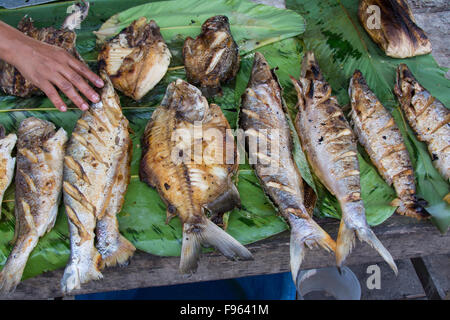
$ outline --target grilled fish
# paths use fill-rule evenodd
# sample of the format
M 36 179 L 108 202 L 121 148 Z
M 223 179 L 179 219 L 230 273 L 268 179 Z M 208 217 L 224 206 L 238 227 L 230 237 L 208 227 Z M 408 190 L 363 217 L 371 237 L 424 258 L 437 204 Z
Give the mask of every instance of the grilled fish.
M 5 133 L 5 128 L 0 124 L 0 209 L 1 207 L 1 203 L 3 200 L 4 193 L 12 181 L 13 177 L 16 158 L 11 157 L 11 153 L 16 143 L 17 138 L 16 134 L 12 133 L 6 136 Z M 1 210 L 0 215 L 1 217 Z
M 87 16 L 89 9 L 89 2 L 76 3 L 70 15 L 65 20 L 60 30 L 50 27 L 39 29 L 34 27 L 32 19 L 26 16 L 22 18 L 18 25 L 18 30 L 30 37 L 37 40 L 63 48 L 73 56 L 82 61 L 83 60 L 76 50 L 76 34 L 74 30 Z M 14 66 L 0 59 L 0 86 L 4 92 L 8 95 L 23 97 L 29 97 L 33 95 L 43 95 L 42 91 L 28 80 L 24 78 Z
M 448 181 L 450 178 L 450 111 L 437 99 L 430 94 L 414 77 L 408 68 L 405 64 L 399 64 L 397 71 L 397 77 L 394 91 L 398 99 L 409 124 L 416 134 L 418 139 L 426 143 L 434 165 L 443 177 Z
M 232 80 L 236 75 L 239 69 L 240 58 L 239 55 L 239 49 L 232 36 L 228 19 L 226 16 L 219 16 L 208 18 L 204 23 L 200 34 L 195 40 L 190 37 L 186 38 L 183 49 L 183 56 L 186 74 L 188 81 L 192 84 L 199 86 L 204 96 L 209 97 L 222 93 L 221 84 Z
M 150 186 L 156 188 L 167 205 L 167 216 L 168 220 L 177 214 L 183 225 L 183 235 L 180 268 L 181 273 L 195 272 L 202 245 L 212 245 L 229 258 L 252 259 L 251 253 L 236 240 L 207 218 L 205 211 L 215 214 L 222 214 L 240 205 L 240 196 L 232 180 L 238 168 L 238 157 L 229 125 L 219 106 L 213 104 L 209 105 L 206 99 L 197 88 L 180 79 L 169 85 L 160 107 L 155 110 L 145 130 L 142 143 L 143 151 L 140 166 L 140 178 Z
M 384 50 L 387 56 L 398 58 L 406 58 L 430 53 L 432 49 L 431 43 L 423 30 L 416 25 L 414 17 L 410 8 L 406 0 L 360 0 L 358 11 L 359 18 L 364 28 L 373 40 L 376 43 Z
M 17 170 L 15 180 L 15 209 L 16 223 L 14 241 L 14 246 L 0 275 L 0 292 L 5 294 L 13 291 L 20 281 L 29 256 L 37 244 L 39 239 L 53 228 L 57 214 L 61 192 L 63 169 L 64 148 L 67 140 L 67 135 L 63 128 L 55 132 L 55 126 L 47 121 L 31 117 L 22 121 L 17 132 L 18 139 L 17 144 Z
M 161 34 L 158 26 L 155 21 L 151 20 L 147 23 L 146 17 L 142 17 L 136 20 L 112 39 L 104 44 L 98 56 L 99 68 L 106 71 L 115 87 L 126 95 L 136 100 L 140 99 L 147 93 L 156 86 L 159 81 L 163 78 L 167 71 L 171 60 L 171 54 Z
M 295 283 L 306 248 L 319 245 L 328 251 L 334 251 L 336 246 L 334 241 L 312 218 L 313 204 L 309 211 L 305 204 L 305 192 L 302 178 L 292 156 L 292 137 L 285 113 L 285 107 L 282 100 L 281 89 L 274 72 L 270 68 L 263 55 L 256 52 L 252 72 L 247 88 L 242 97 L 242 104 L 240 114 L 240 126 L 248 137 L 247 150 L 249 154 L 249 159 L 253 159 L 255 171 L 265 191 L 278 208 L 280 213 L 291 226 L 290 255 L 290 260 L 292 275 Z M 251 140 L 258 143 L 258 147 L 270 145 L 270 151 L 266 153 L 260 149 L 250 147 Z
M 303 59 L 301 77 L 299 81 L 291 78 L 298 94 L 298 103 L 299 109 L 295 123 L 301 142 L 309 163 L 317 177 L 324 185 L 337 199 L 341 207 L 342 215 L 337 241 L 336 256 L 337 265 L 340 267 L 353 248 L 355 238 L 355 234 L 362 240 L 375 248 L 397 275 L 397 268 L 391 256 L 367 224 L 363 202 L 361 198 L 360 175 L 356 139 L 335 97 L 331 95 L 331 88 L 322 75 L 318 64 L 312 52 L 307 52 Z
M 82 116 L 78 121 L 67 146 L 64 162 L 64 179 L 63 183 L 64 203 L 69 222 L 71 254 L 61 282 L 62 292 L 67 293 L 79 288 L 81 284 L 103 277 L 100 271 L 105 265 L 122 264 L 132 255 L 135 249 L 132 244 L 118 233 L 116 215 L 120 209 L 123 202 L 123 198 L 129 178 L 129 155 L 131 140 L 129 136 L 129 127 L 128 120 L 123 116 L 117 95 L 106 74 L 101 71 L 101 76 L 105 83 L 101 93 L 101 102 L 92 105 L 90 109 L 84 112 Z M 96 224 L 98 228 L 98 250 L 94 244 Z
M 396 213 L 422 219 L 430 217 L 429 213 L 422 207 L 421 202 L 416 196 L 415 178 L 410 158 L 402 136 L 391 114 L 387 111 L 374 94 L 369 88 L 363 76 L 359 70 L 356 70 L 350 82 L 349 89 L 352 110 L 351 115 L 354 126 L 354 130 L 361 144 L 366 150 L 381 175 L 388 184 L 393 186 L 399 198 L 394 200 L 393 205 L 398 206 Z

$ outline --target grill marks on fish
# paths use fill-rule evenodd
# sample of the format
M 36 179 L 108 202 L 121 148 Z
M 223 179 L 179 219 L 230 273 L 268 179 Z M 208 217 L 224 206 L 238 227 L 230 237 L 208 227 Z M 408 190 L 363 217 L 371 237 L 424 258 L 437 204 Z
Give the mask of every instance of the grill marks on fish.
M 409 124 L 416 134 L 418 139 L 426 143 L 434 165 L 446 180 L 450 180 L 450 154 L 447 149 L 450 147 L 450 112 L 439 100 L 434 97 L 423 87 L 419 84 L 405 64 L 399 64 L 397 71 L 396 85 L 394 91 Z
M 15 205 L 16 225 L 13 249 L 0 275 L 0 293 L 5 294 L 12 292 L 20 281 L 28 258 L 40 238 L 53 228 L 57 214 L 61 191 L 64 150 L 64 146 L 67 140 L 67 135 L 63 128 L 56 131 L 54 125 L 46 121 L 31 117 L 22 121 L 19 127 L 17 135 L 17 150 L 27 150 L 26 154 L 19 152 L 17 156 L 17 170 L 15 180 L 16 187 L 15 192 Z
M 286 118 L 285 109 L 281 94 L 281 88 L 274 73 L 270 68 L 263 55 L 257 52 L 254 60 L 251 77 L 246 90 L 242 97 L 240 125 L 245 131 L 247 139 L 256 138 L 259 146 L 267 144 L 268 154 L 263 154 L 250 147 L 250 142 L 246 144 L 250 159 L 256 155 L 258 162 L 253 166 L 264 190 L 276 206 L 281 214 L 291 227 L 290 259 L 292 276 L 296 280 L 307 247 L 320 246 L 329 251 L 334 251 L 336 245 L 329 235 L 316 224 L 312 218 L 312 211 L 314 207 L 316 197 L 314 192 L 306 192 L 309 198 L 305 199 L 305 189 L 310 187 L 303 184 L 303 180 L 292 156 L 292 139 L 291 132 Z M 277 137 L 274 130 L 278 130 L 279 134 Z M 274 139 L 279 139 L 278 143 Z
M 103 71 L 101 75 L 106 84 L 101 93 L 101 102 L 93 105 L 89 110 L 84 112 L 81 119 L 77 123 L 67 147 L 64 169 L 64 201 L 69 221 L 71 248 L 71 255 L 61 283 L 63 292 L 68 293 L 77 288 L 82 284 L 102 277 L 100 270 L 106 265 L 125 264 L 136 248 L 119 234 L 116 215 L 121 209 L 125 192 L 129 181 L 129 172 L 131 144 L 128 121 L 122 114 L 118 98 L 109 79 Z M 95 236 L 94 230 L 97 226 L 97 244 L 94 244 Z
M 351 130 L 335 97 L 331 95 L 331 88 L 322 76 L 317 62 L 312 52 L 307 52 L 303 58 L 301 80 L 291 79 L 298 93 L 298 102 L 299 110 L 295 124 L 304 150 L 309 163 L 315 174 L 330 192 L 338 199 L 342 212 L 342 217 L 337 240 L 336 257 L 338 266 L 342 265 L 345 259 L 350 254 L 356 235 L 377 250 L 390 266 L 397 273 L 396 265 L 391 256 L 368 226 L 365 216 L 365 211 L 361 195 L 359 168 L 356 139 Z M 316 142 L 323 139 L 321 143 Z
M 373 40 L 385 51 L 386 55 L 396 58 L 406 58 L 430 53 L 432 50 L 431 43 L 423 30 L 416 25 L 414 17 L 410 8 L 406 0 L 360 0 L 358 11 L 359 18 L 364 28 Z M 376 5 L 380 10 L 379 18 L 380 26 L 376 26 L 377 19 L 374 20 L 374 11 L 369 8 Z M 369 25 L 374 23 L 374 26 Z
M 194 39 L 190 37 L 186 38 L 183 49 L 183 56 L 186 73 L 188 81 L 193 84 L 200 87 L 204 96 L 210 97 L 222 93 L 221 84 L 232 80 L 236 75 L 239 68 L 240 59 L 238 47 L 231 34 L 229 22 L 227 17 L 218 15 L 210 18 L 203 23 L 201 34 Z
M 239 205 L 240 198 L 232 179 L 237 170 L 238 163 L 236 149 L 233 142 L 231 150 L 226 148 L 225 141 L 234 141 L 227 120 L 218 106 L 213 104 L 209 105 L 198 89 L 180 79 L 169 85 L 160 107 L 156 109 L 146 127 L 142 142 L 143 150 L 140 166 L 140 178 L 149 185 L 156 188 L 167 206 L 167 216 L 168 220 L 177 214 L 183 224 L 183 238 L 180 271 L 184 273 L 195 272 L 202 245 L 212 245 L 229 258 L 251 259 L 251 254 L 247 249 L 207 218 L 205 214 L 205 209 L 214 215 L 221 215 Z M 234 158 L 231 164 L 225 163 L 226 156 L 230 151 Z M 201 146 L 202 154 L 195 153 L 195 146 Z M 196 135 L 199 129 L 202 136 Z
M 5 128 L 0 124 L 0 203 L 3 201 L 4 193 L 11 183 L 13 178 L 16 158 L 12 157 L 11 154 L 17 140 L 16 134 L 12 133 L 5 135 Z M 1 210 L 0 212 L 0 218 L 1 216 Z
M 416 194 L 415 178 L 410 158 L 399 129 L 395 123 L 393 118 L 380 102 L 368 86 L 361 72 L 356 70 L 350 82 L 349 91 L 352 110 L 351 114 L 355 132 L 358 137 L 361 144 L 366 150 L 381 176 L 389 185 L 393 185 L 399 198 L 392 203 L 398 207 L 396 212 L 402 215 L 406 215 L 420 219 L 428 218 L 430 216 L 426 210 L 421 206 L 422 201 L 416 198 Z
M 156 86 L 166 73 L 170 63 L 171 55 L 170 51 L 163 39 L 158 26 L 154 20 L 147 21 L 146 17 L 142 17 L 132 22 L 128 27 L 124 29 L 115 37 L 103 45 L 98 57 L 98 62 L 101 70 L 105 70 L 110 77 L 112 82 L 117 89 L 136 100 L 140 99 L 147 93 Z

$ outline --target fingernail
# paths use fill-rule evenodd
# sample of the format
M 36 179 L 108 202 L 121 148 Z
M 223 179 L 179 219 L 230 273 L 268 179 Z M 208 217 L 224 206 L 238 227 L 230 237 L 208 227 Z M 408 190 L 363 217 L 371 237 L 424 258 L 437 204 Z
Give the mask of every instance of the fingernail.
M 66 106 L 63 105 L 59 107 L 59 110 L 63 112 L 65 112 L 67 110 Z
M 103 87 L 104 86 L 104 82 L 100 79 L 96 81 L 96 85 L 99 87 Z
M 85 103 L 84 102 L 81 106 L 81 110 L 83 110 L 84 111 L 88 109 L 90 107 Z
M 95 102 L 99 102 L 100 98 L 98 94 L 93 94 L 92 96 L 92 100 Z

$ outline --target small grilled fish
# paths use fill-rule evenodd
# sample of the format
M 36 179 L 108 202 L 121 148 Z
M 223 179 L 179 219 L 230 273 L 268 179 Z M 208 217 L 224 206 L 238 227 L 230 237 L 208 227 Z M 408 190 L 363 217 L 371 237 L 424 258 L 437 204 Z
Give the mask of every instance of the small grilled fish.
M 434 165 L 445 179 L 450 180 L 450 111 L 437 99 L 430 94 L 414 77 L 408 68 L 405 64 L 399 64 L 397 71 L 397 77 L 394 91 L 409 124 L 416 134 L 418 139 L 426 143 Z
M 140 178 L 150 186 L 156 188 L 167 205 L 167 216 L 168 220 L 177 213 L 183 225 L 183 235 L 180 268 L 181 273 L 195 272 L 202 245 L 212 245 L 229 258 L 252 259 L 251 253 L 236 240 L 206 217 L 205 210 L 215 214 L 222 214 L 240 205 L 240 196 L 232 180 L 238 168 L 238 157 L 230 127 L 219 106 L 213 104 L 209 105 L 206 99 L 197 88 L 180 79 L 169 85 L 161 105 L 154 112 L 145 130 L 142 143 L 143 149 L 140 167 Z
M 310 248 L 318 244 L 328 251 L 334 251 L 336 246 L 334 241 L 312 218 L 313 204 L 309 211 L 305 204 L 305 192 L 302 178 L 292 156 L 292 137 L 285 113 L 285 107 L 282 99 L 281 88 L 274 73 L 270 68 L 263 55 L 256 52 L 251 76 L 246 90 L 242 97 L 242 104 L 240 114 L 240 127 L 244 129 L 249 141 L 246 145 L 249 153 L 249 159 L 258 160 L 254 166 L 257 175 L 265 191 L 278 208 L 280 213 L 291 226 L 290 255 L 291 272 L 295 283 L 307 247 Z M 267 153 L 249 146 L 251 139 L 255 139 L 260 147 L 264 145 L 270 146 L 270 151 Z M 315 203 L 315 199 L 311 202 Z
M 359 18 L 364 28 L 373 40 L 376 43 L 385 51 L 386 55 L 396 58 L 406 58 L 430 53 L 432 49 L 431 43 L 423 30 L 416 25 L 414 17 L 410 8 L 406 0 L 360 0 L 358 11 Z M 379 11 L 373 10 L 377 7 Z
M 209 97 L 222 93 L 221 84 L 232 80 L 236 75 L 239 69 L 240 60 L 239 53 L 239 49 L 232 36 L 230 29 L 229 21 L 227 17 L 218 15 L 207 19 L 202 26 L 201 34 L 197 36 L 195 40 L 190 37 L 186 38 L 183 49 L 183 56 L 187 79 L 192 84 L 199 86 L 204 96 Z
M 337 265 L 340 267 L 353 248 L 355 235 L 375 248 L 397 275 L 397 268 L 391 256 L 367 224 L 363 202 L 361 198 L 360 175 L 356 139 L 335 97 L 331 95 L 331 88 L 322 75 L 318 64 L 312 52 L 307 52 L 303 58 L 300 82 L 292 78 L 293 83 L 298 93 L 298 102 L 299 110 L 296 120 L 296 128 L 301 140 L 302 147 L 315 174 L 324 185 L 337 199 L 341 207 L 342 215 L 337 241 L 336 256 Z
M 57 214 L 61 192 L 63 169 L 64 147 L 67 140 L 67 135 L 63 128 L 55 132 L 55 126 L 47 121 L 31 117 L 21 121 L 17 134 L 18 138 L 17 145 L 17 170 L 15 180 L 15 209 L 16 223 L 14 241 L 14 246 L 0 275 L 0 293 L 6 294 L 13 291 L 20 281 L 29 256 L 37 244 L 39 239 L 53 228 Z
M 39 29 L 34 27 L 32 19 L 26 16 L 22 18 L 18 25 L 18 29 L 31 38 L 53 45 L 63 48 L 73 56 L 82 61 L 83 60 L 76 50 L 76 34 L 74 30 L 87 16 L 89 9 L 89 3 L 85 1 L 77 3 L 69 16 L 65 20 L 60 30 L 50 27 Z M 33 95 L 43 95 L 42 91 L 28 80 L 24 78 L 16 68 L 12 65 L 0 59 L 0 86 L 5 93 L 9 95 L 24 97 L 29 97 Z
M 424 209 L 415 194 L 416 192 L 415 179 L 411 161 L 402 136 L 399 129 L 390 113 L 388 112 L 369 88 L 361 72 L 356 69 L 350 82 L 349 89 L 352 110 L 351 114 L 355 132 L 361 144 L 366 150 L 381 175 L 388 184 L 393 186 L 399 198 L 394 200 L 393 205 L 398 206 L 396 213 L 422 219 L 430 217 L 429 213 Z
M 159 81 L 163 78 L 167 71 L 171 60 L 171 54 L 161 34 L 158 26 L 154 20 L 147 21 L 146 17 L 141 18 L 132 22 L 128 27 L 124 29 L 116 36 L 104 44 L 98 56 L 99 68 L 106 71 L 115 87 L 126 95 L 138 100 L 156 86 Z
M 102 278 L 101 270 L 105 264 L 110 265 L 125 263 L 135 250 L 132 244 L 118 233 L 116 215 L 121 207 L 129 176 L 129 155 L 131 140 L 129 136 L 129 129 L 128 120 L 123 116 L 119 102 L 119 98 L 115 92 L 111 82 L 105 73 L 101 71 L 101 76 L 105 83 L 101 93 L 101 102 L 92 105 L 90 109 L 84 112 L 82 116 L 78 121 L 67 146 L 64 162 L 64 175 L 63 188 L 65 208 L 69 221 L 71 252 L 70 258 L 61 282 L 62 292 L 67 293 L 79 288 L 82 283 Z M 98 220 L 98 250 L 94 244 L 96 224 Z
M 17 138 L 16 134 L 12 133 L 5 135 L 5 128 L 0 124 L 0 209 L 3 199 L 4 193 L 12 181 L 13 177 L 16 158 L 11 157 L 11 153 L 16 143 Z M 1 215 L 1 209 L 0 211 L 0 217 Z

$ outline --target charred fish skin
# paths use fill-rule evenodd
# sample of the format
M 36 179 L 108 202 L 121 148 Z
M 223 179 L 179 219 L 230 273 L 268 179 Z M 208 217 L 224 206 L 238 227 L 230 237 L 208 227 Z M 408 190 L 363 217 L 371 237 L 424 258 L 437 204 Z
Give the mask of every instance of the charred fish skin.
M 17 132 L 17 170 L 15 180 L 16 187 L 15 192 L 15 210 L 16 222 L 14 247 L 0 275 L 0 294 L 6 294 L 12 292 L 19 283 L 29 256 L 40 238 L 52 229 L 57 215 L 61 192 L 63 168 L 64 148 L 68 136 L 62 127 L 55 132 L 55 126 L 47 121 L 31 117 L 22 121 Z
M 368 86 L 361 72 L 357 69 L 351 78 L 349 88 L 349 93 L 352 111 L 351 114 L 354 130 L 361 144 L 367 152 L 371 160 L 377 168 L 379 173 L 388 184 L 393 186 L 398 196 L 393 205 L 398 206 L 397 213 L 421 219 L 425 219 L 430 217 L 429 213 L 421 206 L 420 202 L 416 196 L 416 191 L 415 178 L 412 164 L 401 133 L 392 116 L 380 102 Z
M 98 56 L 99 68 L 106 71 L 115 87 L 126 95 L 138 101 L 159 83 L 166 73 L 170 64 L 171 57 L 171 53 L 160 32 L 160 29 L 154 20 L 147 21 L 144 16 L 133 22 L 112 39 L 104 44 Z
M 33 39 L 44 42 L 48 44 L 57 46 L 64 49 L 70 54 L 80 60 L 83 61 L 76 49 L 76 34 L 74 30 L 87 16 L 89 9 L 89 3 L 84 1 L 83 4 L 77 4 L 72 13 L 68 16 L 63 24 L 61 29 L 57 29 L 50 27 L 39 29 L 34 27 L 32 18 L 24 16 L 19 23 L 17 29 Z M 30 81 L 24 78 L 18 70 L 12 65 L 0 59 L 0 86 L 7 95 L 17 96 L 26 98 L 35 95 L 43 95 L 42 91 Z
M 5 134 L 5 128 L 0 124 L 0 205 L 3 200 L 4 194 L 11 183 L 13 179 L 16 158 L 12 157 L 11 153 L 15 145 L 17 140 L 17 136 L 15 133 Z M 1 218 L 1 211 L 0 216 Z
M 201 33 L 195 40 L 190 37 L 186 38 L 183 49 L 183 57 L 187 79 L 189 83 L 200 87 L 202 94 L 206 97 L 211 97 L 222 92 L 221 84 L 230 81 L 234 79 L 239 69 L 240 60 L 239 49 L 232 36 L 228 18 L 221 15 L 212 17 L 205 21 L 202 27 Z
M 302 145 L 309 163 L 313 171 L 326 188 L 336 197 L 341 207 L 342 215 L 337 241 L 336 256 L 337 265 L 340 267 L 353 248 L 355 236 L 364 241 L 376 249 L 397 275 L 397 268 L 391 254 L 387 251 L 367 224 L 363 202 L 361 197 L 360 176 L 356 139 L 335 97 L 331 95 L 331 88 L 322 75 L 318 64 L 312 52 L 307 52 L 303 59 L 301 77 L 299 81 L 292 78 L 293 83 L 298 93 L 298 105 L 299 109 L 295 123 Z
M 397 69 L 397 76 L 394 91 L 409 124 L 416 134 L 417 138 L 427 144 L 428 148 L 433 164 L 444 178 L 448 181 L 450 180 L 450 110 L 434 97 L 418 82 L 405 64 L 400 64 Z
M 240 112 L 240 126 L 244 131 L 249 140 L 254 138 L 260 146 L 263 138 L 270 150 L 267 154 L 250 147 L 246 144 L 249 158 L 257 161 L 253 166 L 264 190 L 276 206 L 281 214 L 291 226 L 290 260 L 293 279 L 296 282 L 301 263 L 305 254 L 305 249 L 318 245 L 329 251 L 334 251 L 336 246 L 334 241 L 320 226 L 315 223 L 305 205 L 305 193 L 302 177 L 294 161 L 292 154 L 292 134 L 285 115 L 285 108 L 282 98 L 281 88 L 274 72 L 270 68 L 262 53 L 256 52 L 251 75 L 247 88 L 242 97 L 242 102 Z
M 370 36 L 385 52 L 387 56 L 398 58 L 406 58 L 430 53 L 432 50 L 431 43 L 423 30 L 416 25 L 414 17 L 410 8 L 406 0 L 360 0 L 358 11 L 359 18 L 364 28 Z M 373 21 L 374 15 L 373 7 L 379 8 L 379 26 L 371 25 L 378 21 Z
M 122 180 L 130 178 L 124 175 L 128 171 L 123 169 L 123 165 L 128 166 L 128 156 L 130 142 L 128 120 L 123 116 L 117 95 L 107 75 L 102 71 L 101 75 L 105 83 L 101 93 L 101 102 L 92 105 L 90 109 L 85 111 L 77 123 L 67 146 L 64 164 L 64 177 L 63 188 L 65 209 L 69 222 L 71 253 L 69 261 L 65 269 L 61 284 L 63 293 L 70 293 L 88 281 L 100 279 L 102 275 L 100 271 L 105 264 L 112 265 L 125 262 L 134 252 L 134 247 L 124 238 L 118 234 L 117 223 L 115 216 L 120 208 L 123 201 L 123 189 Z M 94 244 L 97 220 L 102 221 L 99 225 L 98 241 L 100 245 L 98 250 Z M 105 254 L 105 261 L 101 258 Z M 106 243 L 111 239 L 110 245 Z
M 178 79 L 169 85 L 161 105 L 156 109 L 146 127 L 142 140 L 143 150 L 140 165 L 140 178 L 150 186 L 156 188 L 166 204 L 168 220 L 177 214 L 183 225 L 183 235 L 180 265 L 180 272 L 185 273 L 196 272 L 200 251 L 202 245 L 212 245 L 228 258 L 252 259 L 251 253 L 236 240 L 206 217 L 205 210 L 213 214 L 221 214 L 240 205 L 240 196 L 232 180 L 238 168 L 238 157 L 230 127 L 219 106 L 213 104 L 209 105 L 206 99 L 197 88 L 182 80 Z M 204 154 L 197 158 L 198 153 L 191 151 L 195 144 L 203 149 L 212 151 L 220 157 L 211 161 Z M 201 137 L 196 136 L 195 130 L 201 130 Z

